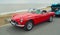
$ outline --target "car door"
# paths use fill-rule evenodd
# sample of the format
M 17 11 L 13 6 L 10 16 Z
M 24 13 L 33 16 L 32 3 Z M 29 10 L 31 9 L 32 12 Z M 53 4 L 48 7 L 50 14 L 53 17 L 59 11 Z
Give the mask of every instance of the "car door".
M 40 13 L 42 14 L 38 14 L 38 16 L 36 16 L 36 20 L 37 24 L 45 21 L 49 19 L 49 17 L 48 13 L 43 13 L 45 14 Z
M 42 21 L 42 16 L 43 18 L 42 14 L 37 14 L 35 17 L 35 21 L 34 19 L 35 23 L 36 24 L 37 24 Z
M 48 20 L 50 16 L 48 12 L 41 15 L 43 15 L 43 21 L 44 21 Z
M 45 18 L 44 19 L 45 15 L 46 14 L 42 14 L 41 11 L 37 10 L 37 13 L 35 17 L 35 21 L 36 23 L 43 22 Z
M 43 13 L 39 14 L 38 22 L 43 22 L 45 18 L 45 14 L 41 14 Z

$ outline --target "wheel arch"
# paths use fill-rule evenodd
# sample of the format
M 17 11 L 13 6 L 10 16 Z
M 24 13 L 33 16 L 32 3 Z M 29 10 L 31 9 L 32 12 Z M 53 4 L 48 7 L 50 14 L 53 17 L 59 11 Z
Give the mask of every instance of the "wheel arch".
M 26 22 L 31 21 L 33 24 L 34 26 L 34 20 L 32 19 L 30 19 Z

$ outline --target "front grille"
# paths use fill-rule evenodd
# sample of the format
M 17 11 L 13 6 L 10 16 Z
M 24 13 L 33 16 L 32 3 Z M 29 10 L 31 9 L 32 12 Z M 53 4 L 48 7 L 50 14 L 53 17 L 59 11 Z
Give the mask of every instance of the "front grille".
M 16 24 L 18 24 L 16 21 L 12 20 L 10 21 Z

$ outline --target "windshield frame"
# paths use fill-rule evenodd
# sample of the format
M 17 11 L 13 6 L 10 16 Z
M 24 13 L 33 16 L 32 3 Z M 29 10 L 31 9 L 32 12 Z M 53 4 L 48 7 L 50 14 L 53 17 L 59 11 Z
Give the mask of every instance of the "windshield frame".
M 32 10 L 34 9 L 29 9 L 28 12 L 31 13 L 41 14 L 42 12 L 42 10 L 40 9 L 36 9 Z

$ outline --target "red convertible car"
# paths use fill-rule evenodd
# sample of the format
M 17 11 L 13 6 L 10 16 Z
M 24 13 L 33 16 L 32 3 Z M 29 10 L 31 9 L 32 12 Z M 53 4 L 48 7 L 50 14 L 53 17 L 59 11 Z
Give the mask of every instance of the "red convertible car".
M 42 22 L 47 21 L 52 22 L 53 20 L 54 15 L 55 17 L 55 13 L 53 12 L 48 12 L 44 10 L 36 9 L 32 9 L 28 10 L 28 12 L 23 14 L 16 14 L 11 17 L 11 19 L 10 23 L 14 26 L 22 27 L 24 30 L 29 31 L 34 27 L 34 25 L 40 24 Z

